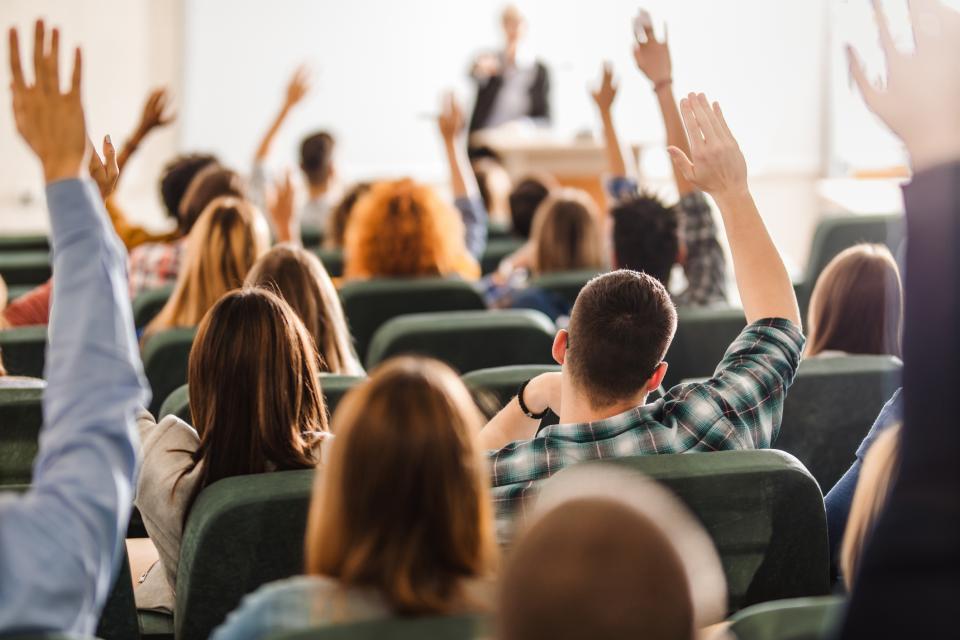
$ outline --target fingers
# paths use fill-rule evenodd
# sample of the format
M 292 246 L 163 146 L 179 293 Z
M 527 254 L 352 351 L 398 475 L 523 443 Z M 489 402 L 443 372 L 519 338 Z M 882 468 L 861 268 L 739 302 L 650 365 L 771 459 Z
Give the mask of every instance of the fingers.
M 14 27 L 9 30 L 9 53 L 10 68 L 13 85 L 15 91 L 23 91 L 26 87 L 23 74 L 20 52 L 18 32 Z
M 55 27 L 52 31 L 51 45 L 46 66 L 50 76 L 51 88 L 58 92 L 60 89 L 59 63 L 60 39 L 60 30 Z
M 669 146 L 667 150 L 672 160 L 686 180 L 694 183 L 694 166 L 690 160 L 682 150 L 674 146 Z
M 114 184 L 119 176 L 119 169 L 117 159 L 117 155 L 115 147 L 109 134 L 104 137 L 102 149 L 103 151 L 104 164 L 106 175 L 110 184 Z
M 70 94 L 79 97 L 81 87 L 82 67 L 82 58 L 81 49 L 77 46 L 74 53 L 74 63 L 71 82 Z
M 646 36 L 646 44 L 657 44 L 658 42 L 652 24 L 644 26 L 644 32 Z
M 867 77 L 859 56 L 852 46 L 848 45 L 846 49 L 849 65 L 850 72 L 868 106 L 872 105 L 877 97 L 878 91 Z
M 680 101 L 680 109 L 681 117 L 691 146 L 691 150 L 695 155 L 703 146 L 703 136 L 698 124 L 693 108 L 691 104 L 691 100 L 688 96 Z
M 703 134 L 705 141 L 709 142 L 717 139 L 720 133 L 712 111 L 705 95 L 701 93 L 699 94 L 691 94 L 690 98 L 695 116 L 700 129 Z
M 877 23 L 880 41 L 883 52 L 889 65 L 890 60 L 894 58 L 898 53 L 897 49 L 892 36 L 887 19 L 880 0 L 872 0 L 873 7 Z
M 727 123 L 726 122 L 719 103 L 717 102 L 713 102 L 713 111 L 722 131 L 731 139 L 735 139 Z
M 42 20 L 37 20 L 35 24 L 34 45 L 33 55 L 34 65 L 34 81 L 37 86 L 43 86 L 43 64 L 44 32 L 44 24 Z

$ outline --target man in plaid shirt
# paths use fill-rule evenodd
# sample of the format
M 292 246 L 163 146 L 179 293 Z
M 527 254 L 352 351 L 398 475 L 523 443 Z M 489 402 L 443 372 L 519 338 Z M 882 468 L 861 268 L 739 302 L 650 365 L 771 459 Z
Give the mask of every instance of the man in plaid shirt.
M 647 405 L 647 394 L 659 387 L 667 368 L 664 358 L 676 328 L 676 310 L 665 287 L 654 277 L 623 269 L 594 278 L 581 292 L 573 308 L 568 330 L 557 333 L 552 351 L 562 371 L 538 376 L 521 387 L 519 394 L 480 432 L 481 444 L 489 449 L 494 497 L 502 534 L 508 533 L 512 514 L 530 490 L 560 469 L 585 460 L 646 454 L 764 448 L 773 444 L 780 423 L 784 398 L 800 363 L 803 344 L 798 307 L 790 279 L 749 192 L 745 160 L 716 103 L 711 106 L 705 96 L 692 94 L 681 102 L 682 118 L 690 139 L 690 154 L 671 146 L 670 153 L 678 170 L 691 184 L 713 196 L 723 216 L 748 325 L 729 348 L 710 381 L 673 387 L 664 397 Z M 549 408 L 559 415 L 561 423 L 537 433 L 540 417 Z

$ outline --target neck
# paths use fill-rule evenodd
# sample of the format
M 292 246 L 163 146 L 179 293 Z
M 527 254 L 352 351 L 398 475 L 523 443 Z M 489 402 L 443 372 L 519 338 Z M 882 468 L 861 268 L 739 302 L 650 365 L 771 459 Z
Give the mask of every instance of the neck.
M 601 408 L 594 408 L 586 397 L 570 383 L 566 376 L 563 377 L 561 393 L 562 399 L 560 414 L 560 424 L 574 424 L 596 422 L 608 419 L 645 404 L 648 393 L 644 387 L 637 395 L 617 402 L 612 405 Z

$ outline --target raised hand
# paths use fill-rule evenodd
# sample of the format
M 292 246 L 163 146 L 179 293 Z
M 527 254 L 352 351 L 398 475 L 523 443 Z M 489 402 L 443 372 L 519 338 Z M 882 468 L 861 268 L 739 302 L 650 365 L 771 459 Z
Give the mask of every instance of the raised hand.
M 719 104 L 715 102 L 711 106 L 704 94 L 692 94 L 680 101 L 680 109 L 683 122 L 690 143 L 691 157 L 675 146 L 669 146 L 668 150 L 675 165 L 685 178 L 697 188 L 718 197 L 747 194 L 747 169 L 744 157 L 722 114 Z
M 59 65 L 59 29 L 53 29 L 49 38 L 43 20 L 38 20 L 35 27 L 34 50 L 34 84 L 28 84 L 24 77 L 21 61 L 18 32 L 14 28 L 9 33 L 10 65 L 11 70 L 14 118 L 19 133 L 40 160 L 47 182 L 78 177 L 82 174 L 87 151 L 87 137 L 84 114 L 80 96 L 82 68 L 80 48 L 75 49 L 72 78 L 69 91 L 61 92 Z
M 463 130 L 465 122 L 464 114 L 453 92 L 449 92 L 444 96 L 440 114 L 438 117 L 438 126 L 444 140 L 451 141 L 455 139 Z
M 656 88 L 672 81 L 672 65 L 666 31 L 662 41 L 657 40 L 652 26 L 646 25 L 644 29 L 646 36 L 646 42 L 637 42 L 634 47 L 634 56 L 637 66 Z
M 161 87 L 152 91 L 149 95 L 143 109 L 140 122 L 137 131 L 144 135 L 153 129 L 169 125 L 175 119 L 176 115 L 173 111 L 169 109 L 169 95 L 166 88 Z
M 305 66 L 300 66 L 296 70 L 288 84 L 285 95 L 285 100 L 284 105 L 285 109 L 289 109 L 297 105 L 307 96 L 311 89 L 309 72 Z
M 276 182 L 273 195 L 268 207 L 277 235 L 277 239 L 281 242 L 288 242 L 295 241 L 300 236 L 297 231 L 299 224 L 296 213 L 295 204 L 295 189 L 290 172 L 286 171 L 283 177 Z
M 868 106 L 905 143 L 917 171 L 960 158 L 960 14 L 944 6 L 938 0 L 912 0 L 909 4 L 915 42 L 915 52 L 903 53 L 895 45 L 883 10 L 878 0 L 873 1 L 881 44 L 886 59 L 887 75 L 885 84 L 878 88 L 868 79 L 859 56 L 851 46 L 847 48 L 850 70 Z
M 91 151 L 89 163 L 89 173 L 98 186 L 102 198 L 105 202 L 115 190 L 120 174 L 116 151 L 108 134 L 103 141 L 103 160 L 98 154 L 91 141 L 90 145 Z
M 603 65 L 601 84 L 596 90 L 591 91 L 591 95 L 601 113 L 609 112 L 616 97 L 618 89 L 617 85 L 613 79 L 613 72 L 611 63 L 607 61 Z

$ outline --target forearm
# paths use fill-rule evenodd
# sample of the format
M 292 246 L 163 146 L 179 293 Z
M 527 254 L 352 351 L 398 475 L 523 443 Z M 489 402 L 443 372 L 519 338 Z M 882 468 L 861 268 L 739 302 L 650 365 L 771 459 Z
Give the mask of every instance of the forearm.
M 714 196 L 722 214 L 733 261 L 737 284 L 748 324 L 764 318 L 785 318 L 800 327 L 800 315 L 792 283 L 780 255 L 768 233 L 751 194 L 746 189 L 739 192 Z
M 607 169 L 611 177 L 627 177 L 627 171 L 626 163 L 612 116 L 611 111 L 608 109 L 601 112 L 605 150 L 607 161 Z
M 530 439 L 535 435 L 539 425 L 539 421 L 527 417 L 520 409 L 517 398 L 515 397 L 479 432 L 479 441 L 482 448 L 486 450 L 497 450 L 512 442 Z
M 279 130 L 289 114 L 289 108 L 285 105 L 277 115 L 272 123 L 263 136 L 259 144 L 254 158 L 255 162 L 261 162 L 267 159 L 274 140 Z
M 665 128 L 668 146 L 674 146 L 680 149 L 687 155 L 691 155 L 689 144 L 680 114 L 677 102 L 673 93 L 672 83 L 668 83 L 655 91 Z M 681 171 L 673 163 L 673 173 L 679 196 L 682 197 L 694 191 L 695 187 L 684 177 Z
M 444 147 L 449 169 L 452 191 L 454 198 L 470 197 L 479 192 L 476 180 L 464 150 L 455 138 L 444 139 Z
M 124 167 L 139 147 L 148 132 L 138 128 L 123 145 L 117 157 L 117 164 L 120 171 L 120 176 L 122 177 Z

